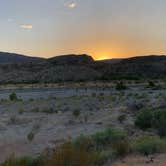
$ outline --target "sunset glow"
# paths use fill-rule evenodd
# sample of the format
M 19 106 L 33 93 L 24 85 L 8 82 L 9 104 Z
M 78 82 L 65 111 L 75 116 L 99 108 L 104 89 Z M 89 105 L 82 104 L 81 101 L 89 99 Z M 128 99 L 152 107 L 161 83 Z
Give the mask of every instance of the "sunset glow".
M 1 39 L 0 38 L 1 51 L 12 52 L 33 56 L 37 56 L 48 57 L 65 54 L 78 54 L 85 53 L 91 55 L 96 59 L 118 58 L 154 54 L 166 54 L 165 41 L 166 43 L 166 23 L 164 22 L 166 15 L 166 2 L 162 0 L 124 0 L 63 0 L 65 1 L 59 0 L 54 1 L 52 0 L 41 0 L 37 1 L 31 0 L 27 1 L 13 0 L 0 0 L 1 3 L 0 10 L 1 29 L 0 33 Z

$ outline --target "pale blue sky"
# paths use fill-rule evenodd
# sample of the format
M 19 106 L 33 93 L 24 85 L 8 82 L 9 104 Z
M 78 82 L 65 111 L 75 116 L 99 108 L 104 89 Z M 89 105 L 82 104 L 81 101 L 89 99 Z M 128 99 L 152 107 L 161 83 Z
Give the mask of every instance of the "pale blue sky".
M 166 54 L 165 42 L 166 42 L 166 0 L 0 0 L 0 51 L 6 51 L 20 53 L 35 56 L 43 56 L 48 57 L 62 54 L 75 53 L 85 53 L 93 55 L 96 59 L 107 58 L 123 57 L 150 54 Z

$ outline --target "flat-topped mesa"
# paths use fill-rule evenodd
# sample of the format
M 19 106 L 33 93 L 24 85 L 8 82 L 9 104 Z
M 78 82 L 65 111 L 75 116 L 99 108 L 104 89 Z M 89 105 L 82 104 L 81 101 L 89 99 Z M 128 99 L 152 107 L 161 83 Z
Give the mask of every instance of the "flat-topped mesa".
M 84 54 L 80 55 L 70 54 L 69 55 L 65 55 L 54 57 L 47 60 L 53 64 L 58 65 L 86 65 L 94 63 L 94 61 L 92 57 L 88 55 Z

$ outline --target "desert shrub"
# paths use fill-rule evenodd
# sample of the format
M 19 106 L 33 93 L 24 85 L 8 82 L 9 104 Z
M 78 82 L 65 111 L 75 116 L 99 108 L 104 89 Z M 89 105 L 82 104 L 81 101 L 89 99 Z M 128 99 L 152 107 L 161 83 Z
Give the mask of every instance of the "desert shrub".
M 84 122 L 87 123 L 88 121 L 88 115 L 84 115 Z
M 80 116 L 80 110 L 76 109 L 73 111 L 73 116 L 77 118 Z
M 38 107 L 34 107 L 36 108 L 32 108 L 31 111 L 32 112 L 40 112 L 40 108 Z
M 80 136 L 76 138 L 73 142 L 73 145 L 77 148 L 79 148 L 83 146 L 86 147 L 86 148 L 88 151 L 91 147 L 92 149 L 93 143 L 93 141 L 91 137 L 89 136 L 85 136 L 81 134 Z
M 40 157 L 34 158 L 28 157 L 16 158 L 13 156 L 10 157 L 10 158 L 5 161 L 5 162 L 0 165 L 3 166 L 44 166 L 44 163 L 42 158 Z
M 156 86 L 154 82 L 152 81 L 148 81 L 148 87 L 152 87 L 152 88 Z
M 55 148 L 52 152 L 47 154 L 47 153 L 41 158 L 43 159 L 24 158 L 18 159 L 14 158 L 10 158 L 10 159 L 5 161 L 2 166 L 55 166 L 88 166 L 101 165 L 109 159 L 109 160 L 113 160 L 117 158 L 118 156 L 122 156 L 129 152 L 129 146 L 126 135 L 124 132 L 118 130 L 112 129 L 107 129 L 105 130 L 89 136 L 86 136 L 82 135 L 71 142 L 71 141 L 65 143 Z M 33 133 L 31 132 L 28 139 L 31 141 L 33 138 Z
M 121 81 L 117 83 L 116 86 L 116 90 L 123 90 L 127 89 L 126 85 Z
M 111 145 L 115 144 L 121 141 L 122 140 L 126 139 L 127 137 L 125 133 L 119 130 L 109 128 L 109 129 L 104 130 L 103 132 L 99 132 L 91 136 L 93 141 L 93 143 L 96 149 L 99 149 L 105 147 L 103 146 Z
M 122 131 L 114 129 L 107 129 L 105 130 L 97 133 L 90 136 L 86 136 L 82 135 L 76 139 L 74 141 L 74 145 L 78 148 L 79 148 L 83 145 L 89 150 L 97 151 L 101 153 L 103 150 L 108 148 L 109 147 L 111 151 L 109 152 L 109 156 L 110 156 L 116 158 L 114 157 L 122 156 L 126 155 L 130 150 L 130 147 L 126 134 Z M 99 160 L 98 161 L 99 163 L 101 158 L 102 162 L 104 160 L 105 160 L 108 156 L 105 156 L 101 155 Z M 104 157 L 102 161 L 102 159 L 102 156 Z M 112 159 L 114 159 L 113 158 L 109 158 Z
M 124 156 L 130 152 L 131 148 L 128 140 L 126 139 L 124 140 L 122 140 L 118 142 L 113 144 L 112 146 L 114 151 L 117 157 L 118 156 Z
M 47 113 L 51 113 L 49 114 L 54 113 L 55 113 L 54 109 L 51 107 L 47 107 L 43 108 L 42 112 Z
M 166 152 L 166 140 L 158 138 L 159 137 L 155 137 L 145 136 L 147 137 L 143 137 L 136 140 L 133 145 L 133 150 L 136 152 L 146 155 L 148 155 L 156 153 Z
M 126 116 L 127 115 L 123 114 L 119 116 L 118 119 L 119 122 L 122 123 L 126 120 Z
M 96 164 L 97 165 L 102 165 L 108 161 L 109 160 L 110 161 L 114 161 L 117 157 L 114 151 L 110 150 L 104 150 L 100 152 L 98 156 L 98 158 Z
M 16 115 L 11 115 L 11 117 L 9 119 L 9 124 L 17 124 L 19 120 Z
M 139 128 L 144 130 L 149 128 L 153 128 L 157 130 L 160 136 L 166 136 L 166 132 L 165 128 L 166 124 L 166 109 L 161 109 L 159 110 L 153 110 L 155 111 L 149 110 L 143 110 L 136 118 L 135 125 L 139 127 Z
M 163 110 L 159 110 L 155 112 L 154 112 L 153 116 L 152 125 L 155 129 L 157 129 L 158 132 L 160 136 L 166 136 L 166 109 L 161 109 Z
M 29 142 L 32 142 L 35 136 L 35 134 L 31 131 L 32 132 L 28 133 L 27 138 Z
M 14 92 L 9 95 L 9 99 L 12 101 L 18 101 L 18 98 L 16 93 Z
M 26 111 L 22 108 L 20 108 L 18 111 L 19 114 L 22 114 Z
M 30 98 L 29 101 L 32 102 L 35 100 L 32 98 Z
M 92 166 L 96 162 L 98 158 L 98 154 L 94 152 L 90 151 L 87 151 L 87 149 L 83 147 L 77 148 L 70 142 L 67 142 L 58 148 L 56 148 L 52 158 L 47 160 L 46 162 L 46 166 L 54 166 L 52 165 L 61 166 Z
M 141 129 L 143 129 L 144 130 L 152 127 L 152 121 L 153 115 L 152 110 L 144 110 L 140 112 L 140 113 L 136 118 L 135 125 Z

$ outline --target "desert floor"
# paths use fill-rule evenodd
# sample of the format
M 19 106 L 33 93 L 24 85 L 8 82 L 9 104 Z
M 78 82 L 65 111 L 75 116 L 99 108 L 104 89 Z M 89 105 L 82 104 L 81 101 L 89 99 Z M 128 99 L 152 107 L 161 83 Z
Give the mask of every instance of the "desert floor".
M 145 83 L 127 83 L 128 89 L 121 91 L 115 90 L 115 83 L 91 83 L 87 84 L 81 83 L 82 84 L 59 85 L 35 86 L 33 85 L 29 86 L 22 85 L 15 87 L 14 85 L 10 86 L 0 87 L 0 150 L 0 162 L 13 154 L 17 156 L 30 155 L 37 155 L 44 151 L 46 148 L 53 147 L 69 139 L 74 138 L 82 134 L 88 135 L 104 129 L 110 127 L 120 128 L 125 130 L 131 138 L 137 137 L 144 134 L 155 134 L 148 131 L 147 133 L 135 128 L 134 123 L 135 115 L 141 108 L 166 107 L 166 89 L 159 89 L 155 90 L 147 88 Z M 133 156 L 125 159 L 125 163 L 120 161 L 113 166 L 131 166 L 139 160 L 141 162 L 136 165 L 144 166 L 146 159 L 139 156 Z M 15 101 L 11 101 L 9 97 L 12 92 L 16 93 L 19 100 Z M 126 116 L 124 122 L 121 124 L 117 118 L 122 115 Z M 165 161 L 166 156 L 162 155 L 156 157 L 156 162 L 158 161 L 160 157 Z M 157 165 L 157 162 L 154 166 L 164 166 L 164 162 Z

